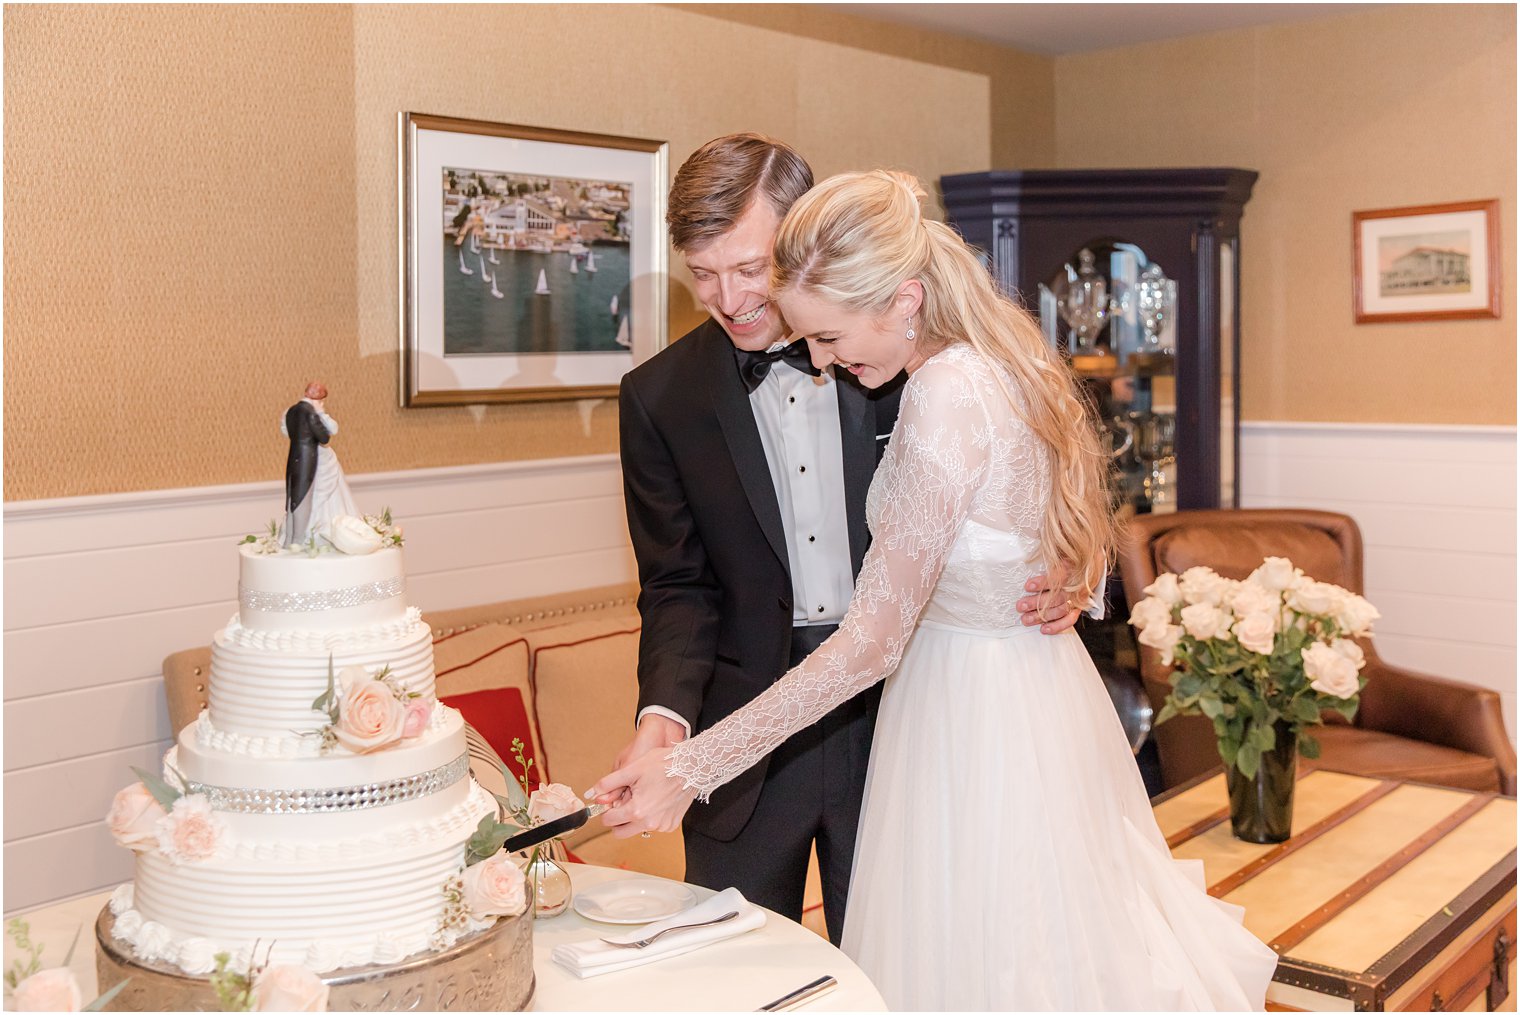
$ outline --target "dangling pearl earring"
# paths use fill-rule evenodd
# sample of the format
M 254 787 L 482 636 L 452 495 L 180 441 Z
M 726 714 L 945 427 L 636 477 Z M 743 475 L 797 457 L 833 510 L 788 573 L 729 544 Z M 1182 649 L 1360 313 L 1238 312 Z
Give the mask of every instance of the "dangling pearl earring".
M 907 327 L 905 335 L 905 339 L 910 342 L 914 341 L 916 337 L 916 332 L 913 325 L 912 316 L 905 318 Z

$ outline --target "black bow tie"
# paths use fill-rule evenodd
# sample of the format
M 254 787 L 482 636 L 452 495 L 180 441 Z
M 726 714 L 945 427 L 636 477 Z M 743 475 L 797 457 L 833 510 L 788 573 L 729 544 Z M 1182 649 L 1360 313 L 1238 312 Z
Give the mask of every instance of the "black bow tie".
M 815 376 L 820 375 L 821 371 L 813 366 L 805 338 L 799 339 L 790 344 L 774 351 L 758 352 L 735 349 L 741 378 L 748 392 L 753 393 L 760 385 L 769 372 L 773 364 L 779 360 L 800 371 Z

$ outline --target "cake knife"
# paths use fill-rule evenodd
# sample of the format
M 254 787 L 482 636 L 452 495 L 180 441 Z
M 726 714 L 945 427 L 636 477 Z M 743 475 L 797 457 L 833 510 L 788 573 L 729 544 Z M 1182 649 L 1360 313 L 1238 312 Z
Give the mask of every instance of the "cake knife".
M 607 805 L 593 804 L 572 813 L 526 830 L 505 840 L 500 848 L 509 853 L 514 853 L 537 845 L 545 841 L 571 832 L 581 827 L 591 818 L 607 810 Z

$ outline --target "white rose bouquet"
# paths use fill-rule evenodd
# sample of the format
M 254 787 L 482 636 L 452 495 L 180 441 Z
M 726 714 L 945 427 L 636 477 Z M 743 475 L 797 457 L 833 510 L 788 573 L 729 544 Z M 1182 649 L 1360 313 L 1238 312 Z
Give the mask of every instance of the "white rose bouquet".
M 1280 724 L 1297 735 L 1299 752 L 1310 759 L 1319 756 L 1319 743 L 1301 731 L 1321 722 L 1324 708 L 1353 719 L 1365 679 L 1359 675 L 1366 659 L 1354 638 L 1368 634 L 1379 613 L 1367 600 L 1340 587 L 1310 579 L 1287 558 L 1269 557 L 1243 581 L 1228 580 L 1206 567 L 1192 567 L 1180 575 L 1162 574 L 1130 613 L 1140 644 L 1159 650 L 1164 665 L 1177 667 L 1169 679 L 1173 687 L 1156 722 L 1178 715 L 1202 714 L 1213 721 L 1222 760 L 1248 778 L 1256 774 L 1263 752 L 1275 748 Z

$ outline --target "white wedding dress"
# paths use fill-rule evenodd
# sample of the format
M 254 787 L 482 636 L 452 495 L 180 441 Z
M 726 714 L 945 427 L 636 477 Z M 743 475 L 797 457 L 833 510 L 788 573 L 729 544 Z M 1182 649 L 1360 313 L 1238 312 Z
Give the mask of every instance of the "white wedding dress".
M 933 357 L 909 378 L 900 415 L 867 499 L 873 539 L 842 626 L 814 654 L 743 709 L 673 750 L 666 769 L 706 795 L 843 700 L 885 677 L 860 825 L 842 945 L 896 1010 L 1260 1010 L 1277 956 L 1241 926 L 1241 911 L 1205 894 L 1201 863 L 1174 861 L 1155 822 L 1136 765 L 1102 681 L 1075 632 L 1050 637 L 1015 620 L 1025 580 L 1048 569 L 1038 556 L 1040 530 L 1050 487 L 1047 451 L 1011 407 L 990 362 L 959 343 Z

